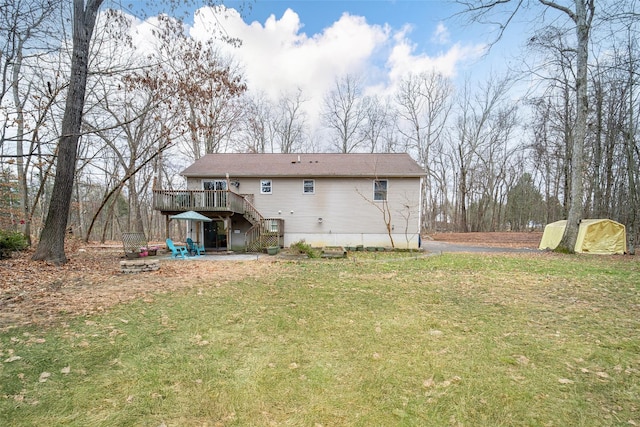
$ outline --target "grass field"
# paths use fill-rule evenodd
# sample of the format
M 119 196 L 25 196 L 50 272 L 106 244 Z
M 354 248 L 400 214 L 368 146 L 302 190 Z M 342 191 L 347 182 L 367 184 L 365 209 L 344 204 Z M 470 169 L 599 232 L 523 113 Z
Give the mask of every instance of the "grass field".
M 119 305 L 104 315 L 72 319 L 55 328 L 16 328 L 0 335 L 0 425 L 5 426 L 408 426 L 640 426 L 640 262 L 630 257 L 565 256 L 550 254 L 518 255 L 488 255 L 454 254 L 414 259 L 410 255 L 364 254 L 355 259 L 273 263 L 271 273 L 220 285 L 213 276 L 202 279 L 192 288 Z

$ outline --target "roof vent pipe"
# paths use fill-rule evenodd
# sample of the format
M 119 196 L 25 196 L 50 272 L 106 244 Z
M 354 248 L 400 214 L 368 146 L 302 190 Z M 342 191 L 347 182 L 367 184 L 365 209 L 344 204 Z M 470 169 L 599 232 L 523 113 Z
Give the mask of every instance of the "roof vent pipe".
M 297 160 L 298 163 L 302 162 L 301 161 L 300 155 L 298 155 Z

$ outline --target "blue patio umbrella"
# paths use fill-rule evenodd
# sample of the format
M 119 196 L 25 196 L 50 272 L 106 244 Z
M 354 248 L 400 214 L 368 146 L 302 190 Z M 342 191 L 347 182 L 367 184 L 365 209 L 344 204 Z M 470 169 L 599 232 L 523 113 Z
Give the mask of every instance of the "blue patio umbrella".
M 172 219 L 183 220 L 187 220 L 207 222 L 212 222 L 213 220 L 197 212 L 193 211 L 188 211 L 179 214 L 170 216 L 169 218 Z
M 189 211 L 178 214 L 170 216 L 169 219 L 184 220 L 188 220 L 200 222 L 212 222 L 213 220 L 197 212 L 193 211 Z M 192 247 L 193 243 L 192 242 L 189 246 L 190 252 L 195 251 L 200 247 L 203 252 L 204 250 L 204 246 Z M 196 225 L 196 235 L 199 235 L 199 227 L 200 226 Z M 188 242 L 190 239 L 187 239 Z M 193 232 L 193 230 L 190 231 Z

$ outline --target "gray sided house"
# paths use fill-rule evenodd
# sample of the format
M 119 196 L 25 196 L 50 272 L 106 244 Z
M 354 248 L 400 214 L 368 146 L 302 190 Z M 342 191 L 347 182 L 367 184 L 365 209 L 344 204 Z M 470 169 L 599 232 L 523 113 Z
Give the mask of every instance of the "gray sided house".
M 315 247 L 332 246 L 365 246 L 408 248 L 414 249 L 419 247 L 421 185 L 426 172 L 407 154 L 208 154 L 195 162 L 181 173 L 187 180 L 187 189 L 176 191 L 154 190 L 154 208 L 168 216 L 192 210 L 211 218 L 213 222 L 198 222 L 189 226 L 189 237 L 203 244 L 209 250 L 259 251 L 269 246 L 287 247 L 296 242 L 303 240 Z

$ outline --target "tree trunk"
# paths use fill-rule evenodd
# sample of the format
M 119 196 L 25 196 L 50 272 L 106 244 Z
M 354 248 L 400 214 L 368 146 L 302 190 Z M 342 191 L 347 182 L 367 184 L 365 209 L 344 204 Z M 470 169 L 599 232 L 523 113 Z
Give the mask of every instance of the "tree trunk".
M 463 233 L 468 232 L 467 215 L 466 203 L 467 195 L 467 184 L 466 175 L 467 173 L 465 169 L 461 167 L 460 176 L 460 182 L 459 187 L 460 195 L 459 200 L 460 208 L 460 212 L 459 231 Z
M 20 76 L 23 59 L 23 52 L 24 43 L 23 39 L 19 39 L 16 49 L 16 55 L 12 78 L 14 104 L 16 109 L 16 162 L 18 179 L 18 183 L 20 195 L 19 200 L 19 213 L 22 225 L 21 230 L 24 234 L 28 244 L 31 245 L 31 233 L 29 223 L 29 207 L 27 178 L 23 146 L 25 134 L 24 121 L 24 101 L 20 100 L 19 87 Z
M 576 107 L 577 111 L 575 131 L 573 135 L 572 147 L 571 195 L 567 220 L 564 234 L 556 250 L 564 252 L 574 253 L 580 224 L 583 213 L 584 179 L 584 147 L 587 127 L 588 105 L 587 77 L 588 73 L 588 54 L 590 23 L 591 9 L 589 16 L 585 0 L 575 0 L 576 10 L 573 16 L 576 24 L 577 44 L 576 85 Z
M 58 265 L 65 264 L 67 260 L 64 249 L 64 242 L 72 195 L 75 172 L 78 142 L 80 135 L 88 71 L 88 62 L 90 50 L 90 43 L 95 25 L 98 9 L 104 0 L 88 0 L 85 8 L 84 0 L 74 0 L 73 39 L 73 45 L 70 80 L 61 130 L 61 136 L 59 141 L 56 174 L 47 216 L 37 249 L 33 256 L 33 260 L 46 260 Z
M 595 130 L 595 138 L 593 150 L 593 175 L 592 179 L 593 197 L 593 210 L 596 218 L 602 218 L 606 217 L 606 210 L 605 206 L 608 200 L 603 198 L 602 172 L 603 148 L 603 113 L 604 95 L 600 79 L 599 78 L 594 82 L 595 90 Z
M 636 128 L 634 112 L 634 69 L 630 65 L 628 82 L 629 86 L 629 122 L 628 129 L 625 140 L 627 159 L 629 195 L 629 212 L 627 236 L 628 238 L 628 245 L 627 252 L 631 255 L 635 255 L 637 243 L 636 238 L 639 232 L 638 215 L 637 213 L 640 208 L 640 199 L 639 195 L 640 187 L 637 185 L 640 183 L 639 176 L 638 160 L 634 154 L 637 149 L 635 140 Z M 632 53 L 630 48 L 629 56 L 631 57 Z M 629 64 L 633 64 L 632 60 Z

